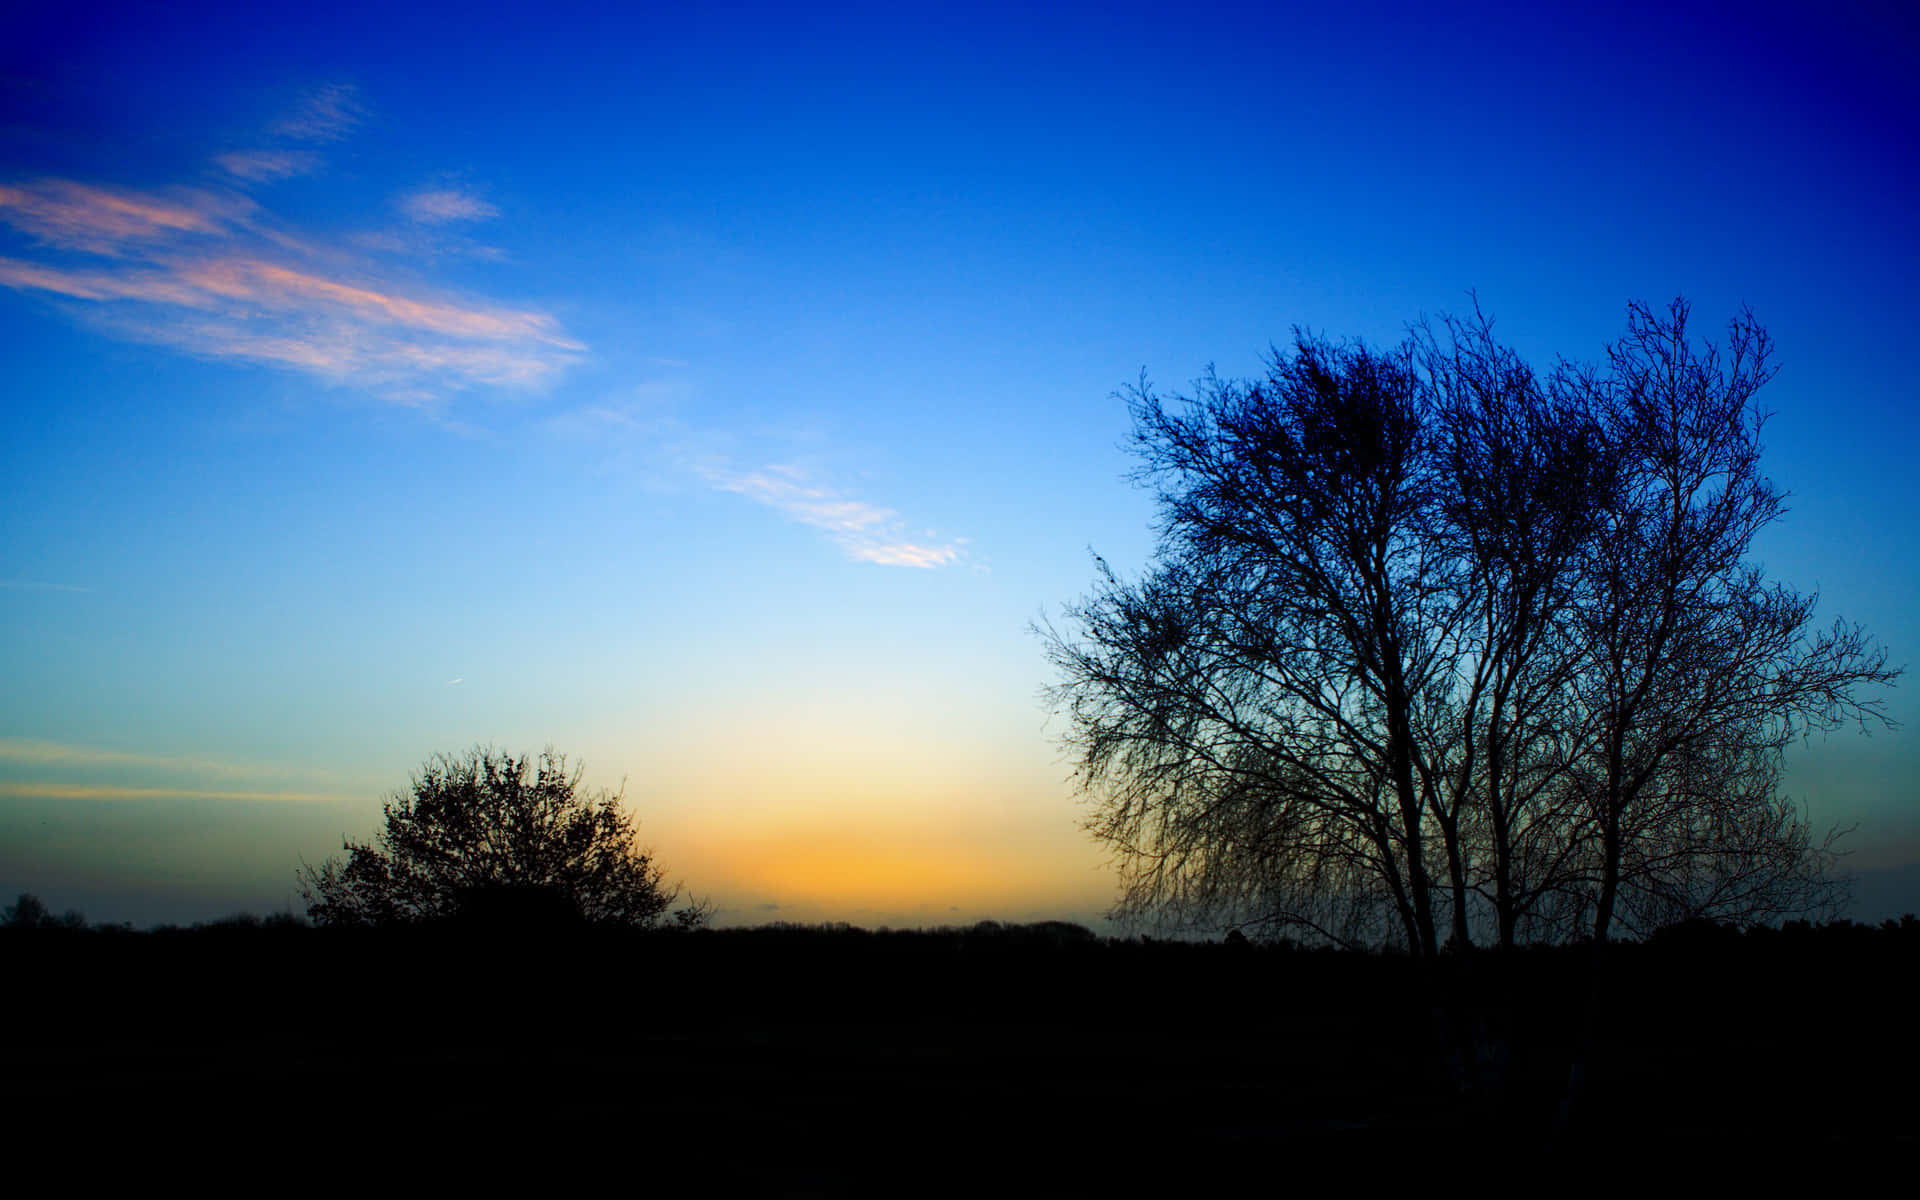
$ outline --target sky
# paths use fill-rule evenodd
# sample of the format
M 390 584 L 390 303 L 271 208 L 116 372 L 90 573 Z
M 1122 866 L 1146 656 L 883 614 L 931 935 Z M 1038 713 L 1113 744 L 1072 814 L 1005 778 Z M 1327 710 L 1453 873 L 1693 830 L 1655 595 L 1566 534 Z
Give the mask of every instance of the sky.
M 437 751 L 556 748 L 627 800 L 660 861 L 733 924 L 783 920 L 910 926 L 997 920 L 1099 920 L 1117 887 L 1041 694 L 1050 672 L 1033 628 L 1091 589 L 1094 552 L 1135 573 L 1153 553 L 1151 498 L 1128 483 L 1126 385 L 1254 374 L 1294 327 L 1391 344 L 1413 320 L 1481 305 L 1534 364 L 1597 360 L 1633 302 L 1688 298 L 1702 337 L 1748 306 L 1778 346 L 1765 460 L 1792 511 L 1755 549 L 1769 573 L 1872 632 L 1897 665 L 1918 663 L 1920 385 L 1908 359 L 1920 310 L 1920 20 L 1900 5 L 1725 6 L 1139 5 L 321 6 L 11 3 L 0 77 L 0 888 L 136 926 L 299 907 L 293 872 L 377 831 L 381 802 Z M 1920 710 L 1911 680 L 1886 695 L 1896 730 L 1813 739 L 1791 753 L 1788 786 L 1820 824 L 1852 825 L 1850 866 L 1879 872 L 1920 863 Z

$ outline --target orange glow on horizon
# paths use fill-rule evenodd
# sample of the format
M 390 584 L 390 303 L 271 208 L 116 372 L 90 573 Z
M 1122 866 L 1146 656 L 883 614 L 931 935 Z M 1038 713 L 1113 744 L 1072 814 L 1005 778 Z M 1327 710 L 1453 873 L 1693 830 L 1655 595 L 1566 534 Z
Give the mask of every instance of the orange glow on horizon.
M 800 913 L 911 912 L 943 913 L 951 909 L 1012 919 L 1036 909 L 1096 912 L 1111 902 L 1111 875 L 1093 869 L 1088 856 L 1061 854 L 1062 847 L 1031 843 L 1013 845 L 978 836 L 942 836 L 928 831 L 879 833 L 869 830 L 807 831 L 780 836 L 762 836 L 709 845 L 686 861 L 688 879 L 698 875 L 701 887 L 744 900 L 778 903 L 780 911 Z

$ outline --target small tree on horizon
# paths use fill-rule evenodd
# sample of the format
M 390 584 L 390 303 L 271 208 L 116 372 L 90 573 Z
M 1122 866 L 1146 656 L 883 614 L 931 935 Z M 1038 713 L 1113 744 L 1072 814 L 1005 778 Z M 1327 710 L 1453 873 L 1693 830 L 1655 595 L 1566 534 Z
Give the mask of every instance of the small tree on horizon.
M 7 906 L 0 920 L 0 926 L 17 929 L 54 929 L 83 930 L 87 928 L 86 918 L 77 910 L 69 910 L 56 917 L 34 893 L 21 893 L 15 903 Z
M 317 868 L 303 864 L 296 876 L 311 919 L 322 926 L 385 926 L 455 918 L 484 921 L 529 920 L 548 923 L 580 922 L 650 928 L 672 921 L 684 929 L 705 924 L 712 910 L 699 900 L 674 909 L 682 893 L 636 838 L 635 821 L 622 806 L 618 792 L 583 793 L 582 770 L 548 747 L 537 760 L 478 747 L 459 756 L 437 755 L 427 761 L 407 792 L 393 794 L 383 805 L 385 828 L 372 842 L 343 841 L 346 859 L 329 859 Z

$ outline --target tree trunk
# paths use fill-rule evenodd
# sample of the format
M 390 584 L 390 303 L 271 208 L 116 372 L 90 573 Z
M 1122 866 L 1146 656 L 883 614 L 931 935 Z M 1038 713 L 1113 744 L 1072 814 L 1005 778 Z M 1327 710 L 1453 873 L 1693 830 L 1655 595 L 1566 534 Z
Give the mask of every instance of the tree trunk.
M 1407 738 L 1405 715 L 1402 711 L 1397 721 L 1391 758 L 1395 790 L 1400 807 L 1407 863 L 1407 878 L 1419 940 L 1419 953 L 1429 956 L 1437 955 L 1439 948 L 1434 918 L 1430 881 L 1426 870 L 1421 822 L 1421 808 L 1414 782 Z
M 1466 951 L 1472 944 L 1468 920 L 1468 885 L 1458 837 L 1458 818 L 1440 820 L 1448 860 L 1449 880 L 1452 896 L 1451 927 L 1451 943 L 1456 950 Z
M 1597 946 L 1607 941 L 1616 901 L 1621 871 L 1621 842 L 1618 817 L 1610 803 L 1603 835 L 1603 867 L 1601 887 L 1596 909 L 1592 938 Z

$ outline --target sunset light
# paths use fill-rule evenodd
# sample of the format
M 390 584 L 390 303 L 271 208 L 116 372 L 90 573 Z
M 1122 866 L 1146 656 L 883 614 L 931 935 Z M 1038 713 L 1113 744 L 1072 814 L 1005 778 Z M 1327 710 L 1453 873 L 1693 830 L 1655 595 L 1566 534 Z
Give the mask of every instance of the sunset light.
M 1751 548 L 1769 578 L 1819 596 L 1816 626 L 1858 621 L 1896 669 L 1916 660 L 1917 377 L 1909 362 L 1920 270 L 1920 105 L 1912 24 L 1870 6 L 1828 14 L 1508 5 L 1476 15 L 1394 3 L 1352 6 L 404 6 L 24 5 L 0 41 L 0 417 L 0 891 L 136 927 L 303 909 L 295 875 L 379 829 L 383 804 L 434 753 L 556 750 L 623 801 L 657 860 L 727 928 L 788 920 L 909 928 L 1057 919 L 1116 934 L 1117 875 L 1047 649 L 1102 578 L 1145 579 L 1164 515 L 1136 454 L 1128 388 L 1190 395 L 1194 379 L 1259 379 L 1296 331 L 1392 348 L 1412 323 L 1475 310 L 1543 376 L 1562 359 L 1601 368 L 1633 302 L 1689 301 L 1703 343 L 1745 311 L 1770 334 L 1780 374 L 1762 390 L 1764 474 L 1790 498 Z M 1843 838 L 1862 920 L 1920 906 L 1920 717 L 1909 682 L 1876 692 L 1894 726 L 1817 733 L 1787 749 L 1781 792 Z

